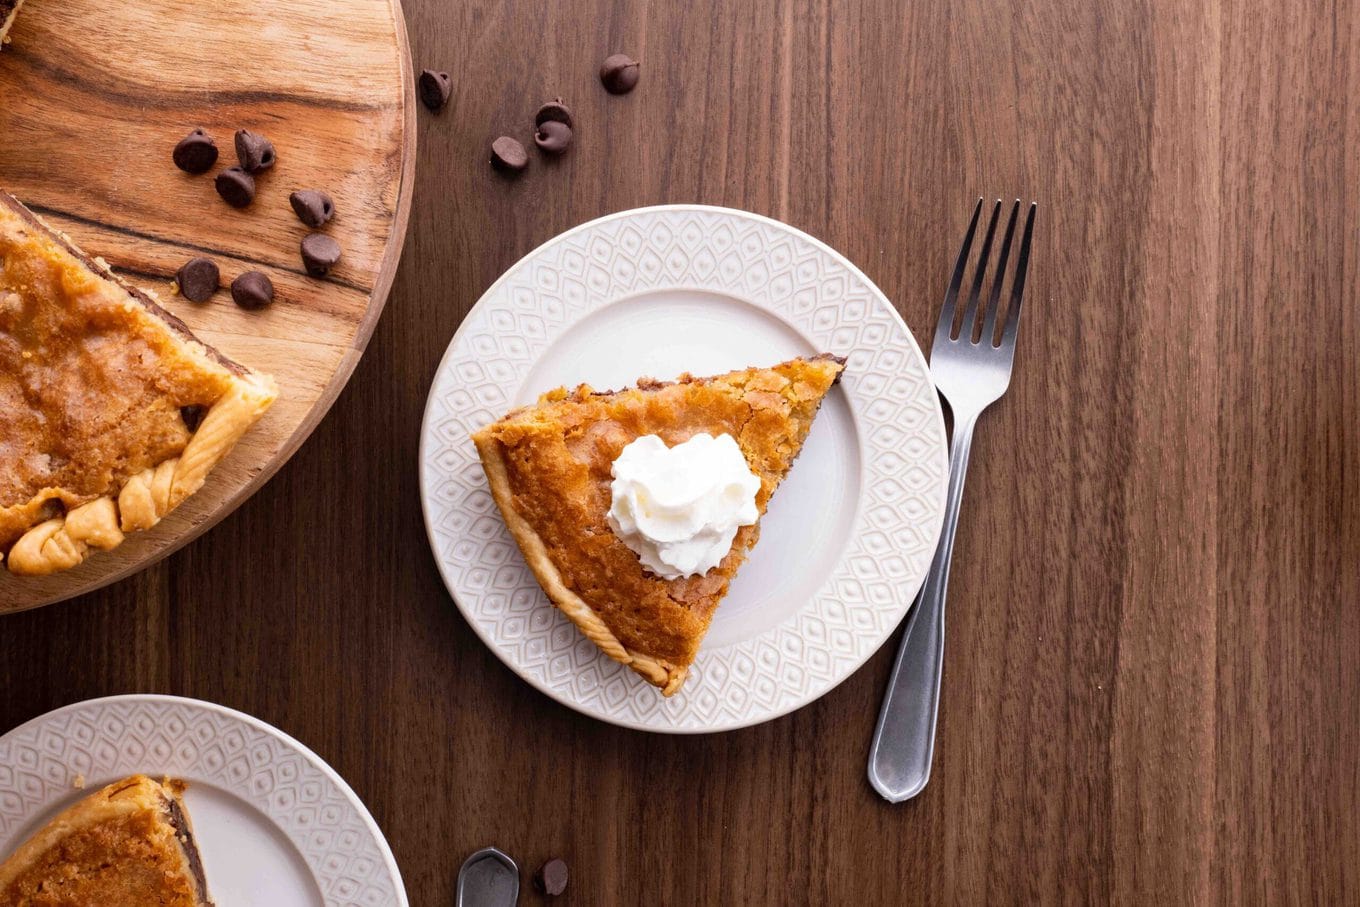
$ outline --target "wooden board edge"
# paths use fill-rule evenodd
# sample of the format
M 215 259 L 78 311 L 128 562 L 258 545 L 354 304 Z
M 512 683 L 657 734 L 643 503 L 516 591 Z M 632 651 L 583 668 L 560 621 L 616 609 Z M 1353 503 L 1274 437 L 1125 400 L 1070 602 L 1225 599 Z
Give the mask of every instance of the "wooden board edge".
M 407 28 L 401 0 L 389 0 L 392 16 L 395 23 L 400 65 L 403 78 L 403 154 L 392 234 L 371 293 L 371 304 L 355 335 L 352 347 L 361 353 L 365 350 L 387 301 L 405 245 L 414 187 L 418 145 L 416 84 Z M 333 397 L 317 419 L 318 423 L 333 402 Z M 348 382 L 348 373 L 340 387 Z
M 273 459 L 199 522 L 145 557 L 114 572 L 92 578 L 88 582 L 45 598 L 11 607 L 0 604 L 0 618 L 73 599 L 113 584 L 155 565 L 203 535 L 232 513 L 280 470 L 302 446 L 332 407 L 352 375 L 385 308 L 405 244 L 413 195 L 418 136 L 414 73 L 404 12 L 400 0 L 389 0 L 404 86 L 402 97 L 402 157 L 393 225 L 363 319 L 356 330 L 350 351 L 343 358 L 308 414 Z

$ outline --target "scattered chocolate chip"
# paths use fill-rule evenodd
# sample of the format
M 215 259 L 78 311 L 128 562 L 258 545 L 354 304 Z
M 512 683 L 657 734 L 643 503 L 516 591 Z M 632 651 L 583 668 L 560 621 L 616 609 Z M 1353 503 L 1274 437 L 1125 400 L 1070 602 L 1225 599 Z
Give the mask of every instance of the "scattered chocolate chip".
M 553 154 L 560 154 L 566 151 L 572 140 L 572 131 L 570 127 L 558 121 L 548 120 L 539 125 L 534 137 L 536 145 L 544 151 Z
M 238 208 L 243 208 L 251 204 L 255 197 L 256 189 L 254 178 L 240 167 L 233 166 L 218 174 L 215 180 L 215 187 L 219 195 L 229 204 Z
M 606 90 L 613 94 L 625 94 L 631 91 L 636 85 L 639 79 L 639 63 L 624 54 L 615 54 L 607 57 L 600 69 L 600 78 Z
M 216 163 L 219 153 L 214 139 L 201 128 L 194 130 L 178 142 L 173 151 L 173 161 L 178 168 L 190 174 L 201 174 L 208 171 Z
M 547 861 L 537 870 L 533 878 L 534 887 L 541 893 L 553 897 L 561 895 L 566 889 L 568 881 L 568 869 L 566 864 L 563 860 L 555 858 Z
M 421 100 L 430 111 L 437 111 L 443 108 L 448 102 L 451 92 L 451 82 L 449 74 L 446 72 L 424 69 L 418 79 L 418 89 Z
M 274 300 L 274 289 L 271 281 L 266 275 L 258 271 L 249 271 L 242 274 L 233 281 L 231 288 L 233 300 L 243 308 L 253 310 L 268 306 Z
M 319 233 L 310 233 L 301 242 L 301 255 L 307 272 L 313 277 L 324 277 L 340 259 L 342 252 L 340 245 L 330 236 Z
M 275 150 L 270 140 L 261 135 L 242 129 L 235 133 L 235 149 L 242 169 L 251 174 L 268 169 L 273 166 L 276 160 Z
M 299 220 L 307 226 L 314 228 L 322 226 L 334 216 L 334 205 L 329 195 L 319 190 L 305 189 L 293 192 L 290 197 L 290 203 Z
M 205 302 L 216 292 L 220 283 L 220 272 L 218 267 L 212 260 L 202 257 L 194 257 L 187 262 L 177 271 L 176 280 L 179 294 L 194 302 Z
M 196 432 L 207 412 L 207 407 L 194 404 L 181 407 L 181 416 L 183 421 L 190 432 Z
M 503 136 L 496 139 L 492 144 L 492 163 L 494 167 L 508 173 L 517 173 L 522 171 L 528 166 L 528 156 L 523 146 L 519 141 L 507 136 Z
M 570 109 L 563 103 L 560 97 L 550 102 L 543 104 L 535 114 L 535 127 L 542 126 L 545 122 L 554 121 L 565 125 L 569 128 L 575 128 Z

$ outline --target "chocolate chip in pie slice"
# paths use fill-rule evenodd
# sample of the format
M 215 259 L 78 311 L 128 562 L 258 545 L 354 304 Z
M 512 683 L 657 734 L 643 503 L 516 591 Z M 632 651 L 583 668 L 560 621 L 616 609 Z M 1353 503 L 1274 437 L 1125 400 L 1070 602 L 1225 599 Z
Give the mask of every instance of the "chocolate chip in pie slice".
M 651 572 L 609 524 L 613 464 L 625 447 L 643 436 L 655 435 L 671 449 L 699 434 L 732 436 L 760 485 L 754 502 L 760 516 L 797 457 L 822 402 L 843 372 L 844 359 L 824 355 L 705 378 L 683 375 L 674 382 L 640 381 L 637 387 L 615 392 L 596 392 L 584 384 L 572 391 L 561 388 L 544 394 L 536 404 L 515 410 L 473 435 L 495 501 L 528 564 L 551 601 L 603 652 L 630 667 L 669 697 L 681 687 L 720 600 L 759 536 L 759 522 L 738 528 L 728 553 L 708 572 L 668 580 Z
M 171 780 L 156 781 L 141 774 L 114 783 L 83 799 L 56 816 L 0 864 L 0 907 L 27 907 L 31 905 L 99 905 L 103 907 L 210 907 L 203 865 L 182 796 L 184 784 Z
M 91 550 L 116 548 L 127 532 L 149 528 L 203 485 L 208 474 L 273 402 L 278 392 L 273 379 L 236 363 L 201 341 L 148 295 L 119 280 L 101 260 L 89 257 L 12 197 L 0 191 L 0 555 L 14 575 L 43 575 L 77 566 Z
M 0 0 L 0 51 L 9 41 L 8 34 L 20 9 L 23 4 L 24 0 Z

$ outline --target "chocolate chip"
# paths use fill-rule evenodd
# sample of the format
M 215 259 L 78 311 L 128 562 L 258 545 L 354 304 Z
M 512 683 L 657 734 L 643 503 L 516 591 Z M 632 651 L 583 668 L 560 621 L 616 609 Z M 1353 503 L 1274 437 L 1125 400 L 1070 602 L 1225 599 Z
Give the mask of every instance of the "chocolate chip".
M 194 257 L 187 262 L 177 271 L 176 280 L 179 294 L 194 302 L 205 302 L 216 292 L 220 283 L 220 274 L 218 266 L 211 260 L 203 257 Z
M 539 125 L 534 137 L 536 145 L 544 151 L 553 154 L 560 154 L 566 151 L 572 140 L 572 131 L 570 127 L 558 121 L 548 120 Z
M 522 171 L 528 166 L 528 156 L 523 146 L 519 141 L 507 136 L 501 136 L 492 143 L 492 163 L 494 167 L 508 173 L 517 173 Z
M 290 196 L 290 203 L 301 223 L 316 229 L 329 221 L 334 216 L 334 205 L 329 195 L 321 191 L 312 189 L 294 191 Z
M 266 275 L 258 271 L 249 271 L 242 274 L 233 281 L 231 288 L 233 300 L 243 308 L 253 310 L 268 306 L 274 300 L 274 289 L 271 281 Z
M 271 141 L 261 135 L 242 129 L 235 134 L 235 149 L 242 169 L 251 174 L 268 169 L 273 166 L 276 160 L 276 153 Z
M 562 101 L 560 97 L 550 102 L 543 104 L 535 114 L 535 127 L 541 126 L 546 122 L 553 121 L 564 124 L 569 128 L 574 128 L 574 123 L 569 109 Z
M 207 407 L 201 405 L 194 404 L 181 407 L 181 416 L 183 421 L 190 432 L 196 432 L 207 412 Z
M 301 255 L 307 272 L 313 277 L 324 277 L 340 259 L 342 250 L 338 243 L 328 235 L 317 233 L 310 233 L 301 242 Z
M 555 858 L 547 861 L 537 870 L 533 878 L 534 886 L 540 893 L 554 897 L 562 894 L 566 889 L 568 881 L 568 869 L 566 864 L 563 860 Z
M 251 204 L 255 197 L 256 189 L 254 178 L 240 167 L 233 166 L 218 174 L 215 180 L 215 187 L 219 195 L 229 204 L 238 208 L 243 208 Z
M 606 90 L 613 94 L 625 94 L 631 91 L 636 85 L 639 79 L 639 63 L 624 54 L 615 54 L 607 57 L 600 69 L 600 78 Z
M 190 174 L 201 174 L 209 170 L 216 163 L 219 153 L 214 139 L 201 128 L 194 130 L 178 142 L 173 151 L 173 161 L 178 168 Z
M 451 93 L 451 82 L 449 73 L 424 69 L 418 79 L 418 89 L 421 100 L 430 111 L 437 111 L 443 108 L 447 103 Z

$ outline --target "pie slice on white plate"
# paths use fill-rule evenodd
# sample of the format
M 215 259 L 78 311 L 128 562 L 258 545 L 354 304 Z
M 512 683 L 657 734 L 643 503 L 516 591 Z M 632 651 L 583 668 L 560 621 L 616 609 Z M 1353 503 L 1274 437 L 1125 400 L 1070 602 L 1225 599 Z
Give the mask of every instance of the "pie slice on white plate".
M 680 689 L 720 601 L 759 536 L 758 522 L 738 528 L 727 555 L 705 573 L 668 579 L 651 572 L 610 526 L 612 469 L 624 447 L 644 436 L 656 436 L 672 448 L 700 434 L 732 436 L 760 485 L 755 498 L 758 520 L 801 449 L 818 409 L 844 368 L 844 359 L 825 355 L 705 378 L 683 375 L 676 382 L 639 381 L 637 388 L 601 393 L 583 385 L 571 391 L 561 388 L 544 394 L 535 405 L 517 409 L 473 435 L 494 499 L 534 574 L 553 603 L 600 649 L 670 695 Z

